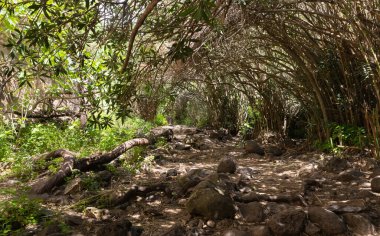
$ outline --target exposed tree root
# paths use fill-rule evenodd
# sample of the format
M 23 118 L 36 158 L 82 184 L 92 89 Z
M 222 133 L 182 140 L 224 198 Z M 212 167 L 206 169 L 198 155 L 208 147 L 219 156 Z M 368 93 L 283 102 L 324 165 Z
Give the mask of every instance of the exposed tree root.
M 135 146 L 140 146 L 147 145 L 151 142 L 146 138 L 137 138 L 125 142 L 117 147 L 113 150 L 109 152 L 102 154 L 93 155 L 87 158 L 77 159 L 73 153 L 69 151 L 64 149 L 60 149 L 53 152 L 47 154 L 44 158 L 46 160 L 51 160 L 55 158 L 62 157 L 64 160 L 59 171 L 57 173 L 50 177 L 45 178 L 37 182 L 32 186 L 32 190 L 36 193 L 40 194 L 49 192 L 56 186 L 60 185 L 64 182 L 65 178 L 71 175 L 73 170 L 76 169 L 80 171 L 88 171 L 96 168 L 97 166 L 109 163 L 124 153 L 129 149 Z

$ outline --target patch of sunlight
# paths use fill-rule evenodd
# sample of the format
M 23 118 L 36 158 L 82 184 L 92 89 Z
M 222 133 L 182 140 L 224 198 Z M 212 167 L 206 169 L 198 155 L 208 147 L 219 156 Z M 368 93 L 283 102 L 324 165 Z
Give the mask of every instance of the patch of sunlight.
M 162 201 L 158 200 L 156 200 L 152 202 L 148 202 L 147 205 L 154 206 L 158 206 L 162 204 Z
M 162 210 L 166 213 L 171 214 L 177 214 L 181 212 L 182 210 L 179 208 L 173 208 L 175 209 L 171 208 L 173 209 L 166 209 Z
M 171 228 L 175 223 L 176 222 L 170 221 L 165 224 L 162 224 L 161 227 L 164 228 Z
M 141 215 L 139 214 L 134 214 L 130 216 L 132 217 L 131 218 L 138 220 L 141 219 Z

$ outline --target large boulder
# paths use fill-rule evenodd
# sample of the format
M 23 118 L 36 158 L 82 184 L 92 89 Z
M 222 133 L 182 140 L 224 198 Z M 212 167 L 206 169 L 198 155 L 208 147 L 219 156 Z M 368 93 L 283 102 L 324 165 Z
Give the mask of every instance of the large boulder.
M 378 177 L 374 177 L 371 181 L 371 189 L 373 192 L 380 193 L 380 176 L 376 176 Z
M 253 140 L 249 140 L 247 141 L 246 142 L 244 148 L 246 153 L 254 153 L 259 155 L 263 155 L 265 154 L 264 150 L 261 146 L 261 145 L 257 144 L 259 143 Z
M 232 174 L 236 172 L 237 167 L 236 163 L 232 158 L 226 157 L 221 160 L 217 168 L 217 173 L 230 173 Z
M 308 210 L 308 217 L 311 222 L 317 224 L 326 235 L 337 235 L 342 234 L 346 232 L 346 228 L 341 218 L 333 212 L 320 207 L 310 207 Z
M 289 236 L 300 235 L 304 228 L 306 220 L 306 214 L 304 211 L 300 210 L 289 210 L 287 211 L 283 211 L 270 217 L 268 222 L 268 226 L 271 231 L 274 235 L 281 236 Z
M 234 204 L 233 200 L 228 196 L 219 192 L 213 188 L 202 188 L 194 191 L 191 195 L 189 199 L 186 204 L 186 208 L 188 212 L 192 215 L 198 215 L 203 216 L 210 219 L 218 219 L 231 218 L 235 215 L 235 211 Z

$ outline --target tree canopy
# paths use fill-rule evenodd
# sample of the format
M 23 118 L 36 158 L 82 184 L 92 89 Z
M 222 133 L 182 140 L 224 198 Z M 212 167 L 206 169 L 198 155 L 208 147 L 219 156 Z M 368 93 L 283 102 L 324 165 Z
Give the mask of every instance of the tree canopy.
M 361 145 L 368 141 L 379 149 L 380 64 L 379 59 L 380 7 L 378 1 L 292 0 L 261 1 L 239 0 L 200 0 L 194 1 L 178 0 L 124 1 L 94 0 L 76 1 L 43 0 L 39 1 L 7 0 L 0 4 L 1 75 L 0 96 L 4 113 L 26 117 L 39 117 L 45 118 L 63 115 L 87 116 L 91 124 L 106 126 L 111 122 L 110 114 L 116 114 L 118 118 L 124 118 L 134 112 L 151 121 L 159 114 L 164 113 L 177 121 L 228 129 L 235 134 L 245 126 L 257 133 L 261 130 L 271 130 L 284 134 L 323 140 L 327 140 L 331 137 L 348 140 L 349 135 L 367 137 L 349 144 Z

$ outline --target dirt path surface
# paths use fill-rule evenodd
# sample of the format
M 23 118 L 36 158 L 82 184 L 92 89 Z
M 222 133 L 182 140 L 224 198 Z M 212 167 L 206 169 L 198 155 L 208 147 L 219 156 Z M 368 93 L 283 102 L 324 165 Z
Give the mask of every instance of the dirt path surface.
M 150 160 L 144 164 L 141 172 L 133 176 L 115 161 L 113 171 L 106 170 L 78 175 L 50 194 L 41 195 L 48 213 L 54 223 L 31 230 L 31 234 L 46 235 L 104 235 L 222 235 L 226 236 L 243 235 L 379 235 L 380 219 L 380 194 L 373 190 L 371 183 L 380 174 L 379 163 L 358 153 L 347 155 L 343 159 L 317 152 L 301 152 L 296 145 L 291 148 L 278 144 L 260 144 L 265 151 L 264 156 L 254 153 L 237 138 L 217 136 L 204 131 L 187 130 L 175 133 L 174 140 L 162 148 L 149 148 L 144 157 Z M 220 163 L 226 163 L 227 169 L 231 167 L 230 173 L 223 173 Z M 58 222 L 64 222 L 68 229 L 64 232 Z M 273 152 L 273 147 L 279 147 L 280 152 Z M 229 210 L 229 204 L 234 206 Z

